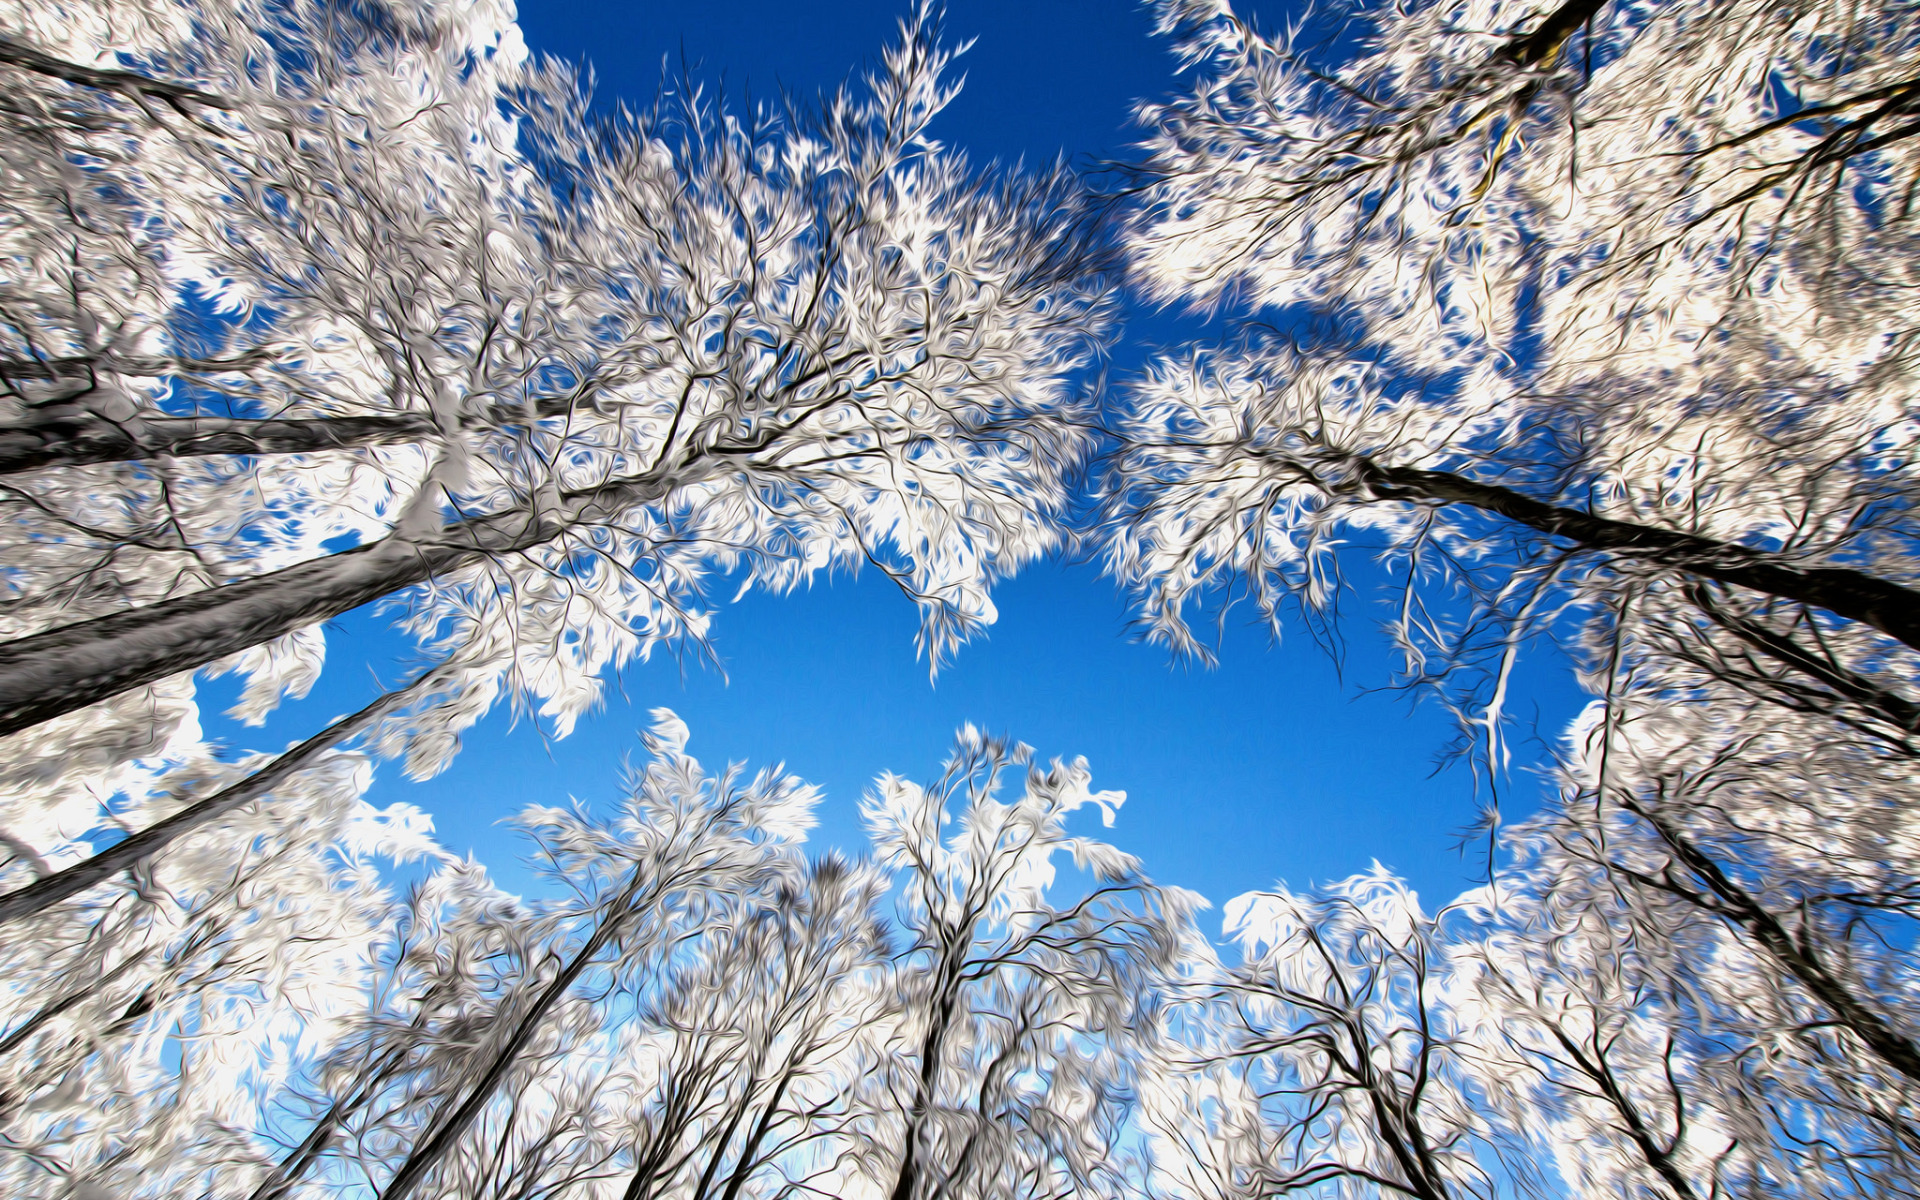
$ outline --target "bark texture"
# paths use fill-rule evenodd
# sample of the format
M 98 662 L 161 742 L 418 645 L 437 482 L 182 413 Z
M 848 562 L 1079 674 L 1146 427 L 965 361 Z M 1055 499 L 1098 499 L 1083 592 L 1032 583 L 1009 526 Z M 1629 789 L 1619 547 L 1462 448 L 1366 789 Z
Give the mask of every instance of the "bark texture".
M 1506 487 L 1481 483 L 1456 474 L 1405 467 L 1383 467 L 1361 458 L 1354 463 L 1359 480 L 1378 498 L 1473 506 L 1590 549 L 1650 561 L 1695 575 L 1823 609 L 1866 625 L 1920 650 L 1920 592 L 1849 568 L 1801 565 L 1779 555 L 1688 533 L 1614 520 L 1542 502 Z
M 425 539 L 393 535 L 362 547 L 131 610 L 67 625 L 0 645 L 0 737 L 169 676 L 198 667 L 344 613 L 393 592 L 496 555 L 527 549 L 556 539 L 576 522 L 606 519 L 631 506 L 657 500 L 671 489 L 658 479 L 640 479 L 561 496 L 550 509 L 531 506 L 458 522 Z
M 0 475 L 48 468 L 172 457 L 306 453 L 421 440 L 437 435 L 433 419 L 425 414 L 401 414 L 303 419 L 151 418 L 120 424 L 89 414 L 63 415 L 37 421 L 0 426 Z

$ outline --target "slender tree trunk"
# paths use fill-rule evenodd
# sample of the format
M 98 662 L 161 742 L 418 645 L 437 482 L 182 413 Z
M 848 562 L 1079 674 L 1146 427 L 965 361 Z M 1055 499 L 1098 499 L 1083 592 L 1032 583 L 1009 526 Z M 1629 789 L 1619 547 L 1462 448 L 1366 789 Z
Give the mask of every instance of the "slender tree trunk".
M 1623 522 L 1541 502 L 1509 488 L 1480 483 L 1452 473 L 1405 467 L 1382 467 L 1364 458 L 1349 460 L 1360 482 L 1377 498 L 1475 507 L 1590 549 L 1644 560 L 1687 573 L 1819 608 L 1879 630 L 1913 648 L 1920 649 L 1920 592 L 1852 569 L 1799 565 L 1782 556 L 1693 534 Z
M 784 1070 L 760 1114 L 753 1129 L 736 1162 L 721 1200 L 738 1200 L 742 1188 L 756 1164 L 754 1157 L 777 1118 L 779 1108 L 789 1084 L 798 1071 L 798 1059 Z
M 1677 1200 L 1697 1200 L 1696 1195 L 1674 1161 L 1671 1146 L 1663 1149 L 1641 1115 L 1636 1104 L 1621 1087 L 1606 1059 L 1606 1050 L 1595 1036 L 1593 1055 L 1588 1055 L 1580 1043 L 1576 1043 L 1555 1020 L 1548 1019 L 1542 1022 L 1574 1062 L 1577 1069 L 1592 1081 L 1619 1116 L 1629 1136 L 1648 1164 L 1662 1179 Z
M 480 1114 L 544 1019 L 579 977 L 633 915 L 629 909 L 648 880 L 636 870 L 636 874 L 588 940 L 538 996 L 494 1053 L 486 1068 L 445 1120 L 435 1122 L 424 1142 L 414 1148 L 379 1195 L 377 1200 L 405 1200 L 449 1151 Z
M 414 540 L 395 535 L 355 549 L 146 606 L 85 621 L 0 644 L 0 737 L 343 614 L 395 591 L 494 555 L 530 548 L 558 537 L 573 521 L 606 518 L 626 507 L 659 499 L 670 487 L 657 480 L 636 480 L 564 496 L 555 510 L 516 509 L 503 514 L 460 521 L 428 539 Z
M 1342 1019 L 1353 1031 L 1354 1062 L 1362 1068 L 1359 1080 L 1373 1110 L 1376 1131 L 1408 1181 L 1400 1187 L 1419 1200 L 1452 1200 L 1443 1176 L 1438 1168 L 1419 1122 L 1417 1098 L 1410 1101 L 1395 1094 L 1382 1094 L 1385 1086 L 1372 1069 L 1371 1047 L 1359 1036 L 1360 1020 Z
M 438 434 L 433 419 L 426 414 L 406 413 L 307 419 L 243 419 L 204 417 L 151 417 L 121 424 L 86 413 L 69 413 L 34 421 L 0 426 L 0 475 L 56 467 L 174 457 L 310 453 L 346 448 L 424 440 Z
M 1920 732 L 1920 706 L 1835 662 L 1818 656 L 1790 638 L 1740 614 L 1728 611 L 1715 600 L 1705 585 L 1695 584 L 1687 589 L 1688 598 L 1714 623 L 1778 662 L 1822 683 L 1840 698 L 1868 708 L 1906 733 Z
M 956 1019 L 961 984 L 956 967 L 947 966 L 941 971 L 941 987 L 929 1014 L 929 1026 L 922 1043 L 920 1064 L 915 1091 L 906 1120 L 902 1156 L 888 1200 L 914 1200 L 920 1176 L 924 1170 L 919 1153 L 922 1132 L 938 1086 L 946 1033 Z
M 679 1164 L 668 1162 L 691 1124 L 695 1111 L 694 1097 L 710 1086 L 711 1063 L 698 1061 L 689 1072 L 674 1074 L 668 1083 L 659 1121 L 654 1125 L 644 1154 L 637 1145 L 634 1151 L 635 1170 L 622 1194 L 623 1200 L 648 1200 L 652 1195 L 656 1183 L 668 1179 Z
M 708 1200 L 712 1186 L 718 1175 L 724 1155 L 740 1125 L 752 1108 L 753 1090 L 759 1081 L 758 1072 L 760 1064 L 756 1063 L 747 1073 L 740 1098 L 717 1137 L 706 1148 L 708 1152 L 707 1163 L 688 1200 Z
M 0 898 L 0 925 L 37 913 L 86 890 L 131 867 L 211 821 L 268 792 L 336 746 L 427 691 L 435 676 L 429 674 L 408 687 L 387 693 L 354 714 L 337 721 L 242 780 L 64 870 L 58 871 Z
M 300 1144 L 280 1162 L 251 1194 L 250 1200 L 280 1200 L 297 1185 L 304 1173 L 333 1142 L 344 1108 L 362 1098 L 356 1094 L 345 1101 L 337 1102 L 324 1113 Z
M 90 68 L 56 58 L 13 39 L 0 36 L 0 63 L 83 87 L 161 100 L 178 109 L 186 102 L 218 108 L 229 107 L 222 98 L 187 86 L 156 79 L 132 71 Z
M 1831 972 L 1809 941 L 1796 940 L 1779 919 L 1673 825 L 1646 808 L 1630 802 L 1625 806 L 1650 824 L 1685 868 L 1710 890 L 1717 903 L 1702 906 L 1742 928 L 1832 1014 L 1835 1024 L 1847 1029 L 1891 1067 L 1915 1083 L 1920 1083 L 1920 1048 L 1854 994 L 1848 983 Z
M 43 1008 L 0 1041 L 0 1056 L 9 1055 L 48 1022 L 95 995 L 102 988 L 148 957 L 150 952 L 145 951 L 130 957 L 78 990 Z
M 280 1200 L 299 1184 L 307 1171 L 337 1139 L 348 1116 L 364 1107 L 395 1067 L 403 1065 L 414 1046 L 403 1043 L 391 1047 L 357 1076 L 351 1093 L 334 1103 L 319 1117 L 302 1142 L 279 1163 L 255 1189 L 249 1200 Z M 418 1034 L 425 1010 L 417 1012 L 410 1031 Z

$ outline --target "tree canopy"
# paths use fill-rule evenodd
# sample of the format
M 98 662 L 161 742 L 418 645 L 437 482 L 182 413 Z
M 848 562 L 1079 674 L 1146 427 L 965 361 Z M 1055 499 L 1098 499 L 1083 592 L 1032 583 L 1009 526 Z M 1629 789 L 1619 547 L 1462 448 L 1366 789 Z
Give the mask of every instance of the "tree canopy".
M 973 161 L 935 136 L 958 85 L 937 10 L 913 8 L 871 70 L 826 97 L 739 111 L 683 76 L 646 108 L 595 108 L 577 71 L 529 53 L 507 5 L 451 0 L 0 0 L 0 856 L 0 1181 L 17 1196 L 469 1197 L 653 1200 L 1271 1200 L 1283 1196 L 1899 1197 L 1920 1193 L 1919 877 L 1913 862 L 1920 628 L 1913 488 L 1920 16 L 1898 2 L 1426 0 L 1318 8 L 1277 27 L 1218 0 L 1155 3 L 1184 90 L 1138 108 L 1139 154 L 1101 177 Z M 1400 655 L 1396 684 L 1449 708 L 1488 779 L 1509 771 L 1517 663 L 1562 661 L 1591 701 L 1558 742 L 1536 813 L 1484 822 L 1485 876 L 1437 906 L 1385 869 L 1226 899 L 1222 942 L 1202 931 L 1207 903 L 1083 828 L 1123 806 L 1087 767 L 967 726 L 932 783 L 880 774 L 861 807 L 867 854 L 809 850 L 817 791 L 782 768 L 703 767 L 678 716 L 659 708 L 616 808 L 532 798 L 519 823 L 549 894 L 523 898 L 441 845 L 420 808 L 364 799 L 381 760 L 427 776 L 503 701 L 565 735 L 624 663 L 706 638 L 716 586 L 786 592 L 834 569 L 883 572 L 919 611 L 919 651 L 934 668 L 993 621 L 992 584 L 1063 547 L 1091 547 L 1173 653 L 1212 656 L 1194 621 L 1248 597 L 1263 624 L 1332 629 L 1357 555 L 1394 581 L 1365 602 Z M 372 604 L 417 654 L 407 678 L 278 754 L 234 755 L 201 728 L 199 680 L 243 674 L 237 718 L 256 723 L 322 676 L 329 620 Z M 1105 371 L 1126 299 L 1231 316 L 1232 336 L 1155 352 L 1137 373 Z

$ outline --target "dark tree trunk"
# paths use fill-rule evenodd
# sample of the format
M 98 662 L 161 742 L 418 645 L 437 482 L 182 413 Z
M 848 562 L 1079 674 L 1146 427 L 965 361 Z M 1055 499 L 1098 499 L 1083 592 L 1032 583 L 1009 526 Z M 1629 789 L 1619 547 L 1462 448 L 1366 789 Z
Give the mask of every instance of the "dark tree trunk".
M 266 793 L 334 748 L 424 692 L 431 675 L 409 687 L 387 693 L 359 711 L 332 724 L 242 780 L 121 841 L 84 860 L 0 898 L 0 925 L 37 913 L 109 879 L 211 821 Z
M 14 732 L 309 626 L 473 560 L 485 552 L 462 544 L 442 542 L 422 544 L 389 537 L 371 545 L 132 610 L 69 625 L 0 645 L 0 736 Z
M 481 1113 L 550 1012 L 592 962 L 632 917 L 630 907 L 648 880 L 637 873 L 588 940 L 551 981 L 541 988 L 532 1005 L 519 1019 L 478 1078 L 443 1121 L 436 1122 L 421 1144 L 415 1146 L 379 1195 L 377 1200 L 404 1200 L 440 1162 Z
M 1588 549 L 1639 559 L 1690 574 L 1815 607 L 1867 625 L 1920 650 L 1920 592 L 1849 568 L 1799 565 L 1782 556 L 1697 535 L 1614 520 L 1542 502 L 1509 488 L 1481 483 L 1456 474 L 1405 467 L 1381 467 L 1362 457 L 1351 461 L 1361 483 L 1378 498 L 1477 507 Z
M 626 507 L 659 499 L 671 489 L 666 483 L 651 479 L 629 481 L 568 495 L 550 512 L 529 508 L 459 522 L 418 541 L 395 535 L 362 547 L 131 610 L 91 619 L 0 644 L 0 737 L 340 615 L 385 595 L 492 556 L 526 549 L 558 538 L 573 521 L 610 518 Z
M 222 98 L 188 86 L 157 79 L 131 71 L 91 68 L 56 58 L 10 38 L 0 37 L 0 63 L 82 87 L 160 100 L 179 110 L 188 102 L 218 108 L 228 107 Z
M 1514 39 L 1500 52 L 1499 57 L 1524 67 L 1536 66 L 1551 60 L 1578 29 L 1591 20 L 1604 8 L 1607 0 L 1567 0 L 1546 16 L 1538 26 L 1528 34 Z
M 1684 867 L 1711 892 L 1713 900 L 1701 906 L 1745 930 L 1762 947 L 1832 1015 L 1835 1024 L 1848 1030 L 1888 1065 L 1913 1082 L 1920 1083 L 1920 1047 L 1854 994 L 1848 982 L 1830 970 L 1809 939 L 1796 939 L 1783 923 L 1677 828 L 1650 809 L 1628 801 L 1626 807 L 1650 824 Z
M 47 468 L 174 457 L 308 453 L 428 439 L 438 432 L 430 415 L 411 413 L 304 419 L 246 419 L 203 417 L 152 417 L 121 425 L 84 412 L 0 426 L 0 475 Z

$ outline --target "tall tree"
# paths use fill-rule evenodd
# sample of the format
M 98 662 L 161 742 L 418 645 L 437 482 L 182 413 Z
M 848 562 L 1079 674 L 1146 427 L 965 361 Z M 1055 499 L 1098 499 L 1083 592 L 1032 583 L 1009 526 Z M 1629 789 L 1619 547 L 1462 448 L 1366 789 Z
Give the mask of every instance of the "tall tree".
M 1266 332 L 1157 359 L 1138 383 L 1109 489 L 1112 558 L 1158 637 L 1200 651 L 1186 617 L 1223 580 L 1240 579 L 1273 623 L 1289 603 L 1329 612 L 1345 552 L 1374 552 L 1398 580 L 1385 623 L 1405 656 L 1407 682 L 1437 686 L 1498 772 L 1517 658 L 1536 636 L 1559 640 L 1597 700 L 1564 755 L 1562 795 L 1508 844 L 1515 857 L 1430 935 L 1447 951 L 1439 1004 L 1464 1102 L 1514 1161 L 1551 1163 L 1537 1186 L 1561 1194 L 1911 1194 L 1912 909 L 1899 816 L 1910 789 L 1920 608 L 1913 553 L 1914 103 L 1911 5 L 1789 7 L 1764 0 L 1685 0 L 1653 5 L 1439 2 L 1337 9 L 1270 36 L 1220 3 L 1163 3 L 1161 21 L 1197 73 L 1189 95 L 1145 110 L 1152 131 L 1126 236 L 1140 283 L 1154 297 L 1258 314 Z M 1319 1158 L 1279 1145 L 1259 1170 L 1355 1161 L 1301 1124 Z M 1379 1172 L 1387 1190 L 1423 1187 L 1414 1176 Z
M 416 810 L 374 811 L 361 797 L 372 776 L 365 758 L 338 754 L 287 784 L 276 807 L 235 813 L 218 833 L 185 837 L 145 861 L 139 870 L 7 928 L 0 974 L 0 1187 L 19 1197 L 168 1195 L 238 1185 L 259 1155 L 253 1131 L 276 1123 L 286 1082 L 307 1070 L 315 1050 L 354 1030 L 383 974 L 376 950 L 396 914 L 380 879 L 380 859 L 444 858 Z M 241 774 L 246 766 L 201 762 L 203 772 Z
M 213 39 L 198 53 L 223 69 L 210 133 L 165 145 L 199 181 L 171 192 L 126 179 L 127 225 L 159 230 L 158 261 L 206 300 L 155 299 L 149 325 L 208 320 L 207 304 L 237 310 L 247 375 L 216 398 L 267 420 L 342 419 L 311 445 L 285 432 L 173 448 L 153 462 L 28 470 L 18 480 L 16 639 L 0 648 L 0 733 L 292 636 L 348 609 L 412 587 L 415 633 L 454 648 L 475 676 L 469 706 L 485 708 L 505 677 L 564 727 L 596 693 L 598 672 L 661 641 L 705 629 L 698 584 L 715 567 L 779 589 L 832 565 L 879 564 L 923 607 L 922 647 L 937 659 L 990 617 L 986 586 L 1051 544 L 1050 519 L 1083 445 L 1065 375 L 1084 360 L 1104 308 L 1078 254 L 1075 193 L 1064 174 L 981 179 L 922 135 L 953 92 L 930 18 L 914 17 L 875 75 L 811 112 L 737 119 L 690 91 L 645 114 L 595 121 L 566 72 L 523 61 L 512 26 L 483 9 L 422 27 L 400 14 L 292 5 L 268 15 L 260 55 Z M 167 373 L 119 422 L 195 418 L 212 397 Z M 35 79 L 140 123 L 139 93 L 42 71 Z M 245 10 L 208 10 L 214 29 L 244 26 Z M 112 510 L 86 521 L 73 503 Z
M 1030 748 L 963 728 L 942 777 L 930 787 L 883 775 L 862 811 L 881 863 L 900 871 L 902 943 L 893 978 L 895 1014 L 885 1063 L 866 1082 L 874 1090 L 862 1170 L 893 1200 L 1045 1200 L 1069 1194 L 1111 1195 L 1124 1191 L 1130 1091 L 1141 1055 L 1139 1038 L 1155 1026 L 1162 982 L 1187 970 L 1196 955 L 1191 919 L 1199 898 L 1149 883 L 1132 856 L 1065 829 L 1070 814 L 1091 804 L 1110 822 L 1124 794 L 1092 791 L 1085 760 L 1034 765 Z M 1063 853 L 1092 878 L 1084 896 L 1065 904 L 1053 898 L 1054 856 Z M 1004 772 L 1024 772 L 1023 792 L 1005 802 L 996 799 Z
M 1908 790 L 1901 761 L 1880 739 L 1854 734 L 1823 713 L 1800 713 L 1706 680 L 1703 693 L 1675 701 L 1654 659 L 1585 721 L 1560 802 L 1522 835 L 1522 892 L 1557 924 L 1582 911 L 1604 922 L 1616 953 L 1596 957 L 1596 965 L 1615 963 L 1644 1000 L 1627 1011 L 1664 1027 L 1692 1068 L 1670 1074 L 1672 1135 L 1681 1151 L 1691 1148 L 1698 1181 L 1784 1192 L 1906 1194 L 1913 1174 L 1916 1028 L 1908 1018 L 1913 988 L 1914 878 L 1900 845 Z
M 1228 928 L 1241 940 L 1242 962 L 1201 981 L 1183 1037 L 1147 1095 L 1148 1122 L 1159 1142 L 1156 1169 L 1165 1186 L 1178 1194 L 1273 1195 L 1331 1185 L 1346 1195 L 1387 1195 L 1442 1200 L 1497 1194 L 1488 1122 L 1476 1102 L 1442 995 L 1447 973 L 1442 934 L 1404 885 L 1377 868 L 1305 897 L 1285 890 L 1240 896 L 1227 908 Z
M 1623 584 L 1720 598 L 1726 613 L 1807 611 L 1811 625 L 1780 634 L 1775 666 L 1796 672 L 1823 654 L 1812 627 L 1863 626 L 1874 654 L 1900 659 L 1920 643 L 1920 593 L 1911 584 L 1909 487 L 1912 291 L 1905 275 L 1915 218 L 1905 199 L 1916 165 L 1910 137 L 1912 13 L 1906 4 L 1796 8 L 1764 0 L 1624 6 L 1587 3 L 1425 3 L 1402 9 L 1343 8 L 1287 36 L 1266 36 L 1220 4 L 1164 3 L 1160 15 L 1199 74 L 1190 96 L 1145 111 L 1153 132 L 1129 239 L 1142 284 L 1156 297 L 1264 311 L 1280 332 L 1159 360 L 1136 389 L 1129 445 L 1112 482 L 1115 568 L 1139 590 L 1156 634 L 1191 645 L 1180 610 L 1216 579 L 1239 574 L 1270 615 L 1291 596 L 1316 607 L 1336 584 L 1330 552 L 1344 539 L 1372 544 L 1406 580 L 1390 624 L 1414 678 L 1454 684 L 1493 737 L 1515 648 L 1533 633 L 1612 613 Z M 1842 674 L 1873 676 L 1878 658 L 1843 663 Z M 1717 624 L 1714 612 L 1682 605 L 1681 620 Z
M 235 714 L 255 722 L 322 672 L 325 619 L 396 594 L 400 626 L 432 654 L 432 678 L 325 730 L 242 790 L 207 794 L 105 859 L 9 898 L 7 915 L 33 910 L 259 794 L 327 748 L 359 736 L 425 774 L 445 764 L 462 730 L 505 696 L 534 705 L 562 734 L 598 697 L 608 669 L 708 629 L 707 580 L 782 589 L 836 566 L 886 570 L 922 609 L 921 648 L 936 662 L 991 618 L 990 583 L 1054 544 L 1054 517 L 1086 444 L 1070 379 L 1097 339 L 1106 305 L 1082 258 L 1078 194 L 1065 173 L 980 175 L 924 135 L 955 89 L 929 12 L 913 15 L 879 70 L 813 109 L 736 117 L 689 87 L 644 113 L 594 118 L 571 74 L 528 59 L 507 14 L 494 7 L 209 3 L 184 8 L 128 6 L 59 34 L 23 9 L 0 70 L 19 76 L 38 115 L 0 120 L 7 151 L 65 187 L 9 230 L 45 269 L 18 277 L 11 387 L 20 460 L 0 466 L 10 596 L 0 618 L 0 754 L 27 754 L 78 727 L 133 759 L 164 742 L 178 673 L 238 669 L 251 678 Z M 45 859 L 57 847 L 28 839 L 19 849 Z
M 700 939 L 724 938 L 758 894 L 788 867 L 787 854 L 811 824 L 815 789 L 773 771 L 744 780 L 736 768 L 711 777 L 685 753 L 686 726 L 661 709 L 646 740 L 651 762 L 633 781 L 625 812 L 611 822 L 577 811 L 534 808 L 525 817 L 540 835 L 550 869 L 576 892 L 576 899 L 507 923 L 483 920 L 418 945 L 423 972 L 456 971 L 447 988 L 427 987 L 427 1006 L 411 1017 L 400 1036 L 410 1043 L 371 1055 L 356 1049 L 354 1061 L 378 1064 L 371 1079 L 353 1075 L 339 1091 L 356 1100 L 360 1113 L 327 1104 L 314 1133 L 339 1142 L 354 1117 L 348 1152 L 381 1197 L 397 1200 L 427 1186 L 452 1187 L 476 1162 L 461 1155 L 477 1136 L 490 1144 L 515 1140 L 518 1107 L 556 1083 L 551 1074 L 574 1054 L 593 1052 L 598 1025 L 622 1014 L 604 1000 L 624 990 L 641 995 Z M 269 1194 L 293 1181 L 294 1168 L 313 1169 L 316 1154 L 291 1155 L 261 1189 Z M 447 946 L 470 939 L 464 965 L 440 961 Z M 446 1021 L 469 1032 L 456 1036 Z
M 708 772 L 686 752 L 686 726 L 660 711 L 623 805 L 612 813 L 534 806 L 522 817 L 559 899 L 525 900 L 500 893 L 476 865 L 447 856 L 409 810 L 375 814 L 357 800 L 366 762 L 336 754 L 334 771 L 303 775 L 326 810 L 250 809 L 254 839 L 237 863 L 225 837 L 198 836 L 164 849 L 123 893 L 90 893 L 28 920 L 1 1054 L 32 1049 L 10 1079 L 1 1155 L 23 1194 L 169 1195 L 185 1187 L 264 1200 L 323 1195 L 767 1199 L 803 1192 L 924 1194 L 1031 1200 L 1077 1192 L 1130 1195 L 1133 1099 L 1166 986 L 1205 958 L 1191 922 L 1195 898 L 1148 884 L 1126 856 L 1063 828 L 1078 809 L 1117 805 L 1117 793 L 1091 793 L 1082 763 L 1029 770 L 1023 795 L 1001 804 L 991 791 L 1005 768 L 1031 768 L 1028 750 L 964 730 L 950 772 L 930 789 L 884 775 L 870 800 L 869 823 L 886 864 L 801 854 L 816 792 L 780 770 Z M 385 895 L 368 856 L 426 857 L 428 869 L 401 904 Z M 191 1075 L 168 1069 L 165 1041 L 202 1032 L 215 1062 Z M 127 916 L 192 900 L 198 916 L 131 937 Z M 228 1031 L 175 995 L 212 996 L 252 1019 Z M 1066 852 L 1093 878 L 1055 882 L 1053 859 Z M 890 883 L 902 904 L 897 931 L 881 915 Z M 136 1054 L 112 1040 L 131 1029 L 147 1033 Z

